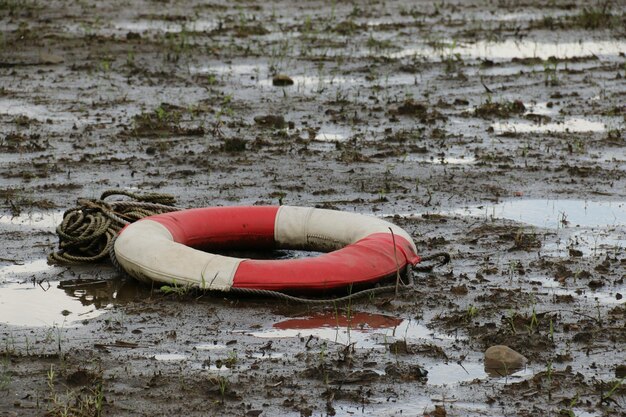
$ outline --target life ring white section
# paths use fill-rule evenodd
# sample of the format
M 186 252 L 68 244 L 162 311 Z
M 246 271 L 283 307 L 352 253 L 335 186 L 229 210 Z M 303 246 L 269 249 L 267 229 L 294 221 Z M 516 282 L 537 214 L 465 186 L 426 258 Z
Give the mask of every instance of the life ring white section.
M 358 241 L 374 233 L 390 233 L 390 228 L 396 236 L 400 236 L 410 242 L 414 252 L 417 253 L 417 249 L 410 235 L 401 228 L 389 222 L 370 216 L 359 214 L 342 212 L 333 210 L 288 206 L 280 206 L 276 217 L 274 237 L 279 247 L 284 248 L 297 248 L 309 250 L 326 252 L 336 250 Z
M 234 275 L 242 259 L 213 254 L 201 251 L 173 241 L 173 237 L 167 228 L 158 222 L 147 219 L 130 224 L 116 239 L 114 250 L 118 261 L 125 271 L 137 279 L 148 282 L 152 280 L 169 284 L 192 285 L 202 288 L 227 291 L 232 287 Z

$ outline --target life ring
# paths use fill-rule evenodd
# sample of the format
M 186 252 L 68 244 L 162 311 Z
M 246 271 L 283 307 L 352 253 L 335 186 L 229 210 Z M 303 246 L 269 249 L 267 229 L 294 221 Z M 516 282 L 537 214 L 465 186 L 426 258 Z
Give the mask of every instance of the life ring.
M 184 210 L 147 217 L 125 227 L 117 237 L 114 247 L 116 257 L 122 268 L 132 276 L 140 280 L 193 286 L 205 289 L 227 291 L 232 288 L 245 288 L 281 291 L 296 290 L 324 290 L 340 288 L 351 284 L 370 283 L 395 274 L 397 270 L 420 262 L 416 247 L 409 234 L 401 228 L 379 218 L 331 210 L 288 206 L 251 206 L 247 207 L 215 207 Z M 293 249 L 328 252 L 316 257 L 276 260 L 243 259 L 213 254 L 206 251 L 230 248 Z

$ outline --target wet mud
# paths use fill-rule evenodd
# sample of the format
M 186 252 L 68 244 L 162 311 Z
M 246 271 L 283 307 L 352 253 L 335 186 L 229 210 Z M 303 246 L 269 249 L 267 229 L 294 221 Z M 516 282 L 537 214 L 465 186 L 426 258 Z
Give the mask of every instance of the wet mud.
M 192 1 L 94 2 L 0 0 L 0 412 L 0 416 L 126 415 L 253 416 L 626 416 L 626 251 L 626 82 L 626 10 L 621 2 L 404 2 L 200 2 Z M 420 253 L 451 252 L 452 263 L 433 272 L 417 274 L 415 290 L 324 307 L 192 291 L 164 291 L 121 276 L 108 264 L 73 267 L 47 265 L 45 257 L 58 244 L 54 228 L 78 197 L 95 197 L 109 187 L 174 194 L 180 207 L 257 204 L 287 204 L 338 209 L 385 217 L 414 235 Z M 495 345 L 507 345 L 528 359 L 522 369 L 485 370 L 484 351 Z M 301 253 L 278 253 L 278 257 L 307 256 Z

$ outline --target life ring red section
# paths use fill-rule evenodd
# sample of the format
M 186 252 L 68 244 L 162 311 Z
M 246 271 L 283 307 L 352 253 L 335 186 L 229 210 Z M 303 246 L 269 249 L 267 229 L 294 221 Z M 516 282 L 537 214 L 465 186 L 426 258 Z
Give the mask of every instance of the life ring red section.
M 419 257 L 413 253 L 410 245 L 403 237 L 395 236 L 397 260 L 394 254 L 392 234 L 377 233 L 369 236 L 355 243 L 338 250 L 312 258 L 304 258 L 284 260 L 245 260 L 240 264 L 233 281 L 233 287 L 263 289 L 279 291 L 287 289 L 302 290 L 308 289 L 317 290 L 330 290 L 345 287 L 351 284 L 371 283 L 395 274 L 399 268 L 404 269 L 407 264 L 414 264 L 419 262 Z
M 275 242 L 274 238 L 275 220 L 279 207 L 271 206 L 257 206 L 253 207 L 215 207 L 191 209 L 152 216 L 148 219 L 158 222 L 167 228 L 170 232 L 174 241 L 181 244 L 206 250 L 240 248 L 272 248 Z

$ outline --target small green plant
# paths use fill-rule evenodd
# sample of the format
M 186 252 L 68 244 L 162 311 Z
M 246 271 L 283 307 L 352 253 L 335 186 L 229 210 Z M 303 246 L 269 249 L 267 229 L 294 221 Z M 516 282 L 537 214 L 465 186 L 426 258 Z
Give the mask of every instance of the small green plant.
M 218 379 L 218 384 L 221 397 L 224 398 L 228 388 L 229 384 L 228 380 L 225 377 L 221 376 Z
M 452 43 L 442 43 L 442 50 L 443 52 L 441 56 L 442 60 L 445 65 L 445 71 L 449 74 L 458 70 L 458 65 L 464 63 L 460 53 L 454 51 L 457 47 L 457 41 L 453 39 Z
M 392 44 L 393 43 L 389 40 L 379 40 L 370 35 L 366 43 L 367 48 L 371 49 L 369 50 L 380 51 L 385 50 L 391 48 Z
M 576 417 L 574 412 L 573 409 L 576 405 L 578 402 L 579 398 L 579 394 L 576 394 L 570 401 L 568 405 L 567 409 L 561 409 L 559 413 L 560 415 L 570 417 Z
M 325 385 L 328 385 L 329 381 L 329 377 L 327 368 L 326 364 L 327 350 L 327 344 L 325 341 L 322 345 L 318 354 L 318 359 L 319 363 L 318 365 L 318 369 L 321 370 L 323 378 Z
M 516 330 L 515 321 L 516 314 L 513 310 L 509 310 L 505 318 L 506 321 L 509 325 L 510 329 L 513 334 L 517 334 Z
M 192 289 L 191 285 L 179 285 L 174 278 L 171 285 L 164 285 L 160 287 L 160 291 L 165 294 L 174 294 L 181 297 L 187 295 Z
M 233 349 L 233 350 L 228 353 L 228 357 L 225 361 L 224 363 L 227 368 L 231 368 L 235 366 L 237 364 L 238 360 L 238 356 L 236 350 Z
M 14 354 L 16 349 L 15 344 L 15 339 L 13 334 L 11 330 L 8 336 L 4 339 L 5 351 L 6 354 L 11 355 L 9 354 Z
M 529 324 L 528 326 L 529 334 L 533 332 L 538 326 L 538 321 L 536 313 L 535 307 L 533 306 L 532 312 Z
M 558 65 L 558 61 L 552 59 L 543 62 L 544 74 L 544 84 L 547 86 L 556 86 L 560 84 L 557 69 Z
M 10 359 L 8 355 L 5 355 L 0 362 L 0 391 L 5 391 L 10 387 L 12 378 L 10 368 Z
M 127 54 L 125 65 L 126 67 L 130 68 L 134 68 L 136 67 L 135 60 L 135 56 L 134 52 L 130 51 Z
M 478 312 L 479 311 L 477 307 L 473 305 L 470 305 L 467 310 L 466 315 L 466 321 L 471 321 L 477 316 Z
M 46 381 L 49 391 L 49 396 L 48 400 L 49 404 L 46 416 L 57 417 L 101 417 L 103 414 L 103 409 L 105 402 L 104 391 L 102 381 L 102 373 L 101 368 L 94 377 L 92 388 L 77 390 L 68 390 L 62 395 L 58 394 L 55 382 L 57 374 L 52 364 L 46 375 L 47 379 Z
M 167 33 L 165 36 L 165 44 L 167 51 L 166 56 L 166 60 L 170 62 L 178 62 L 180 58 L 189 54 L 191 50 L 191 46 L 189 39 L 190 35 L 186 27 L 184 25 L 180 33 Z
M 111 61 L 105 58 L 100 61 L 100 66 L 99 64 L 100 70 L 104 73 L 109 73 L 111 69 Z
M 58 324 L 54 324 L 53 327 L 54 332 L 56 335 L 56 339 L 57 349 L 59 353 L 62 351 L 63 333 L 66 320 L 64 318 L 64 320 L 60 327 Z
M 216 75 L 212 73 L 208 73 L 210 74 L 207 74 L 207 84 L 211 86 L 217 85 L 218 81 Z
M 602 395 L 602 402 L 607 402 L 612 399 L 613 396 L 617 390 L 621 387 L 623 383 L 626 378 L 621 378 L 614 383 L 612 387 L 607 393 Z
M 614 27 L 619 21 L 618 16 L 614 16 L 610 11 L 612 2 L 608 0 L 605 0 L 601 8 L 590 8 L 584 7 L 579 14 L 573 17 L 573 20 L 576 25 L 584 29 L 593 30 L 593 29 L 610 28 Z

